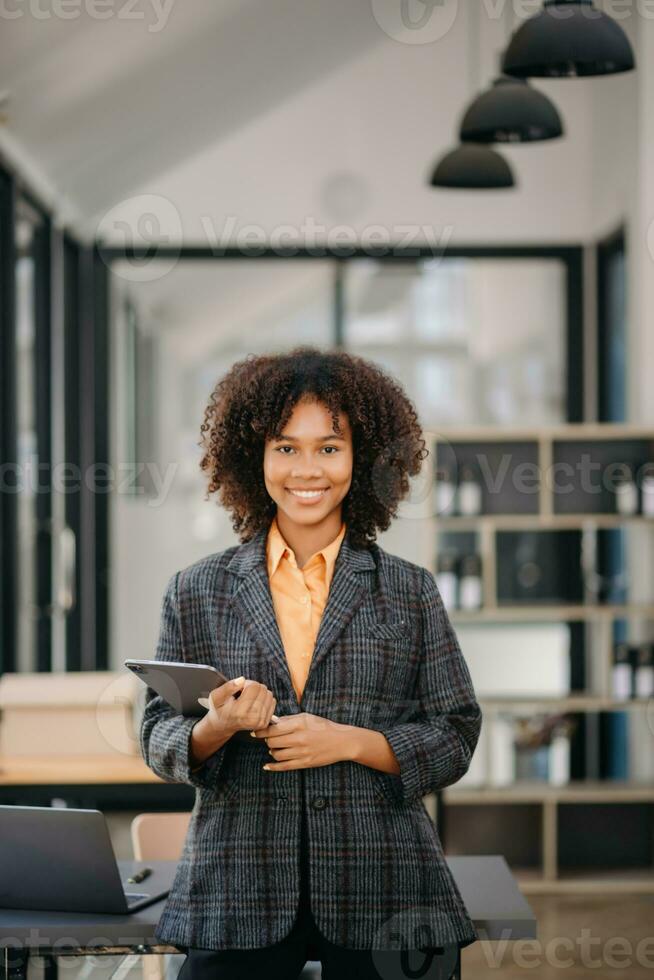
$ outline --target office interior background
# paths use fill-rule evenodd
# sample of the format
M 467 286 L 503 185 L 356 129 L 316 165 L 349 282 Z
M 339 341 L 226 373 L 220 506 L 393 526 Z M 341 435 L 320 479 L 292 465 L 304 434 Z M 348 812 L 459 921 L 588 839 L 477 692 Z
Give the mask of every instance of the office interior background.
M 99 806 L 107 815 L 117 856 L 130 856 L 129 822 L 140 811 L 191 808 L 193 790 L 162 783 L 144 768 L 135 739 L 119 736 L 127 700 L 137 718 L 144 691 L 123 685 L 125 658 L 154 658 L 164 586 L 175 570 L 238 542 L 226 512 L 206 497 L 199 442 L 203 409 L 218 377 L 244 355 L 309 343 L 368 356 L 397 376 L 416 405 L 431 451 L 395 523 L 377 539 L 381 546 L 435 572 L 484 711 L 484 729 L 469 772 L 433 808 L 447 854 L 503 854 L 539 920 L 539 944 L 589 928 L 605 942 L 619 935 L 636 947 L 654 926 L 654 547 L 654 116 L 654 11 L 648 3 L 596 3 L 620 25 L 634 49 L 636 70 L 585 78 L 534 78 L 529 84 L 553 102 L 565 129 L 559 138 L 493 145 L 513 175 L 511 187 L 452 189 L 429 182 L 440 159 L 458 146 L 462 113 L 496 79 L 510 36 L 541 4 L 508 2 L 255 1 L 16 3 L 0 10 L 0 276 L 2 492 L 1 496 L 0 801 Z M 96 774 L 87 789 L 67 790 L 66 769 L 91 756 L 132 767 L 128 798 Z M 534 976 L 586 975 L 577 950 L 569 967 L 542 960 Z M 606 957 L 601 975 L 648 977 L 654 964 L 634 957 L 626 973 Z M 476 944 L 462 953 L 468 977 L 489 976 L 484 951 Z M 582 458 L 592 463 L 600 491 L 590 491 L 580 476 Z M 523 971 L 507 951 L 494 975 L 515 976 Z M 613 484 L 602 477 L 619 464 Z

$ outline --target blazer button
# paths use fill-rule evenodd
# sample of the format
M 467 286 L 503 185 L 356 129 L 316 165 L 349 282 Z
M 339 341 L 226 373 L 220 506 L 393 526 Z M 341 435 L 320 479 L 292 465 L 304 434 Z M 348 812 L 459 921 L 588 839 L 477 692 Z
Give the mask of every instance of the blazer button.
M 288 796 L 284 795 L 280 795 L 276 797 L 278 805 L 286 804 L 288 800 Z
M 327 805 L 327 799 L 323 797 L 320 796 L 313 798 L 312 805 L 314 809 L 320 810 L 324 809 Z

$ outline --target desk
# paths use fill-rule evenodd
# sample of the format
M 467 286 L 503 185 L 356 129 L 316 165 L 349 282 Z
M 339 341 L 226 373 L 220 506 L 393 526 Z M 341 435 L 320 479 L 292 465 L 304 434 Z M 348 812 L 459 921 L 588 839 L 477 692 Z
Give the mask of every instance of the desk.
M 0 909 L 0 980 L 26 980 L 28 959 L 31 954 L 45 957 L 44 980 L 55 980 L 57 973 L 57 956 L 70 955 L 162 954 L 181 952 L 176 947 L 158 944 L 154 934 L 166 899 L 130 915 L 108 915 Z M 532 939 L 537 937 L 535 916 L 521 893 L 503 857 L 499 855 L 484 856 L 453 856 L 446 859 L 481 940 L 503 940 Z M 154 862 L 160 867 L 168 866 L 172 875 L 177 862 Z M 130 862 L 118 862 L 122 873 Z
M 95 756 L 78 755 L 45 757 L 41 756 L 16 756 L 2 755 L 0 759 L 0 803 L 11 805 L 49 805 L 52 798 L 63 798 L 69 806 L 106 810 L 191 810 L 195 800 L 195 787 L 186 784 L 165 782 L 151 771 L 140 756 L 115 755 Z

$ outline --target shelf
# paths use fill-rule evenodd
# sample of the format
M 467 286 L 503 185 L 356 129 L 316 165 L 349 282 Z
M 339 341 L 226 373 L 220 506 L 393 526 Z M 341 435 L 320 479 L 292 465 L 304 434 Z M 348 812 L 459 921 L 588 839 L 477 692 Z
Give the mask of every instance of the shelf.
M 630 728 L 649 738 L 644 710 L 652 699 L 614 699 L 611 678 L 616 638 L 615 620 L 630 620 L 628 635 L 645 641 L 654 620 L 653 590 L 638 587 L 646 573 L 654 516 L 617 514 L 615 485 L 607 479 L 620 461 L 639 467 L 654 457 L 654 426 L 619 423 L 564 423 L 542 426 L 491 427 L 481 426 L 446 427 L 427 433 L 434 456 L 433 479 L 438 481 L 438 466 L 449 470 L 456 484 L 464 465 L 472 466 L 481 484 L 480 514 L 443 513 L 446 501 L 435 481 L 430 520 L 432 570 L 436 576 L 441 548 L 460 556 L 473 551 L 480 556 L 484 606 L 475 610 L 445 607 L 452 626 L 477 625 L 496 644 L 490 625 L 570 623 L 570 645 L 575 691 L 553 697 L 496 695 L 477 699 L 491 719 L 501 712 L 580 714 L 592 728 L 592 712 L 629 712 Z M 524 894 L 654 894 L 651 823 L 654 806 L 654 777 L 647 781 L 576 779 L 563 785 L 522 779 L 505 786 L 451 785 L 442 792 L 444 839 L 456 852 L 467 853 L 471 841 L 485 853 L 503 853 Z M 599 603 L 592 588 L 598 583 L 607 590 L 612 583 L 598 576 L 606 572 L 604 550 L 614 530 L 624 529 L 625 557 L 639 573 L 628 591 L 603 591 L 601 596 L 615 600 Z M 584 656 L 587 675 L 578 670 Z M 449 818 L 448 807 L 459 807 Z
M 491 709 L 496 708 L 515 708 L 539 711 L 546 709 L 568 712 L 624 710 L 635 708 L 647 708 L 652 700 L 648 698 L 633 698 L 623 701 L 597 696 L 583 695 L 560 698 L 551 698 L 491 697 L 478 699 L 481 706 Z
M 484 524 L 496 530 L 549 529 L 574 529 L 592 526 L 600 528 L 619 528 L 625 524 L 629 524 L 654 528 L 654 518 L 640 514 L 632 515 L 604 514 L 587 512 L 576 514 L 549 514 L 545 513 L 512 515 L 488 514 L 473 516 L 456 515 L 434 516 L 437 531 L 478 531 Z
M 582 604 L 544 605 L 508 605 L 484 608 L 477 610 L 447 609 L 448 616 L 453 624 L 460 623 L 474 623 L 544 621 L 577 620 L 581 621 L 600 618 L 619 618 L 632 615 L 640 615 L 654 618 L 654 604 L 634 604 L 616 605 Z
M 586 882 L 595 884 L 602 882 L 624 883 L 627 879 L 634 882 L 648 883 L 654 887 L 654 866 L 651 867 L 617 868 L 590 868 L 568 869 L 559 872 L 557 880 L 564 883 Z
M 557 878 L 545 878 L 540 871 L 535 872 L 531 869 L 511 869 L 522 893 L 526 895 L 553 894 L 588 894 L 627 893 L 650 894 L 654 893 L 654 869 L 637 869 L 584 871 L 577 874 L 566 873 Z
M 480 441 L 501 443 L 519 440 L 551 440 L 558 441 L 565 440 L 576 441 L 580 439 L 598 440 L 615 439 L 651 439 L 654 430 L 654 426 L 642 426 L 625 423 L 603 423 L 563 423 L 556 425 L 542 425 L 527 427 L 497 426 L 469 426 L 457 428 L 446 426 L 438 430 L 429 429 L 425 431 L 433 440 L 466 441 L 476 442 Z
M 129 756 L 123 753 L 99 755 L 7 755 L 0 755 L 0 786 L 62 785 L 67 783 L 90 784 L 125 784 L 158 783 L 163 781 L 146 764 L 140 755 Z
M 596 802 L 654 802 L 654 784 L 606 780 L 608 781 L 577 781 L 560 786 L 530 782 L 515 783 L 502 787 L 448 787 L 444 790 L 443 797 L 447 806 L 464 805 L 477 805 L 481 803 L 493 803 L 510 804 L 552 801 L 557 803 Z

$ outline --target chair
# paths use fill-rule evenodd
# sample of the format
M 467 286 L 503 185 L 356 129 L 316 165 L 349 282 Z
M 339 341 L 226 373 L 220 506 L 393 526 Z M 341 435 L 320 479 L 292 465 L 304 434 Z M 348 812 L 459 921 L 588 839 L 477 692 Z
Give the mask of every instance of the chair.
M 131 824 L 131 836 L 134 859 L 140 862 L 155 860 L 167 860 L 176 861 L 180 859 L 190 820 L 191 812 L 158 813 L 142 813 L 135 817 Z
M 131 825 L 131 836 L 133 853 L 135 861 L 165 860 L 176 861 L 180 859 L 191 815 L 190 812 L 150 813 L 141 813 L 133 819 Z M 147 955 L 142 958 L 143 980 L 164 980 L 171 964 L 179 962 L 178 971 L 186 957 L 184 953 L 177 954 Z

